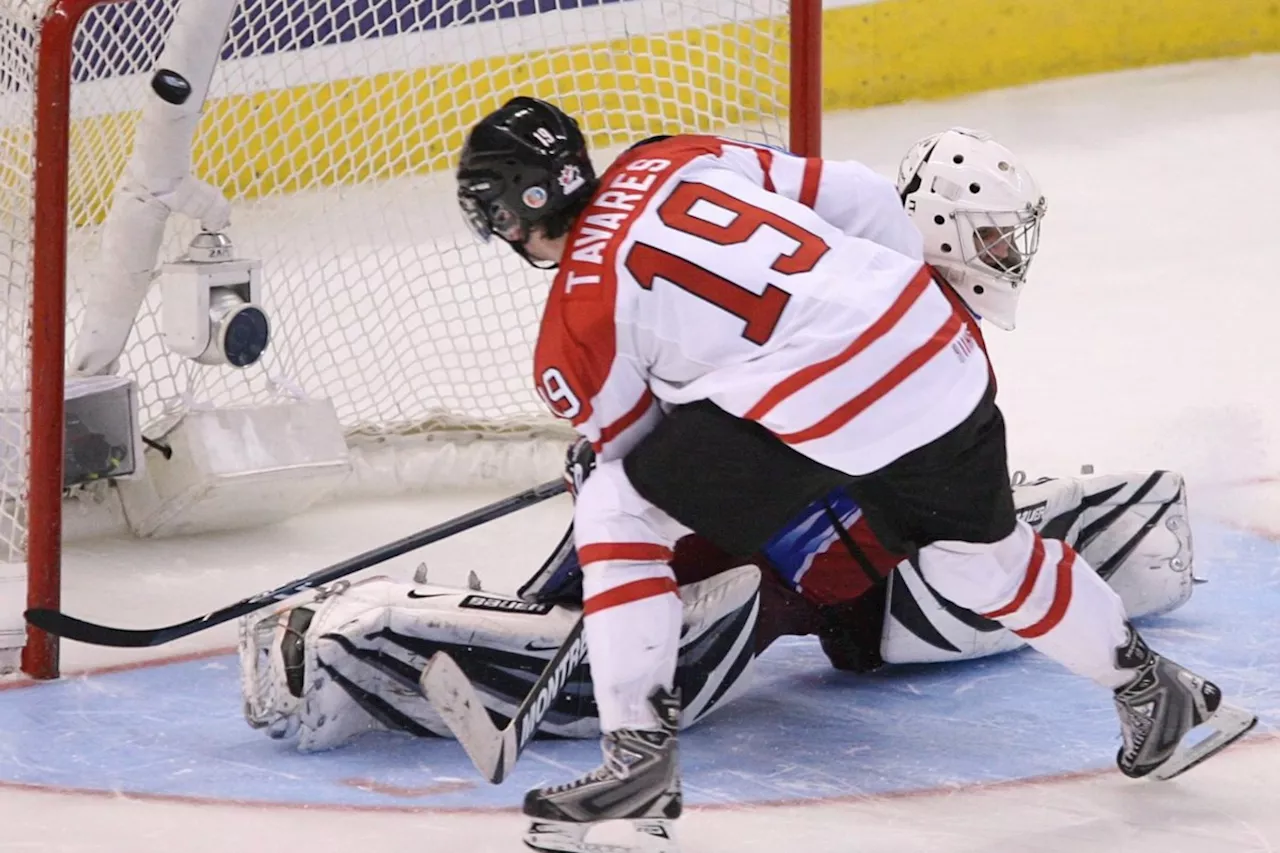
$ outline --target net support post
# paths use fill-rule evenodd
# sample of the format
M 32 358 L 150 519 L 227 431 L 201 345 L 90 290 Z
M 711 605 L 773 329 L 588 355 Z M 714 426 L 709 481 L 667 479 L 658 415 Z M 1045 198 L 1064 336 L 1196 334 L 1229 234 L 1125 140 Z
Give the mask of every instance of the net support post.
M 789 149 L 795 153 L 807 157 L 821 157 L 821 129 L 823 98 L 822 65 L 822 0 L 791 0 L 790 29 L 791 85 L 789 123 Z
M 32 321 L 30 325 L 30 464 L 28 485 L 27 606 L 58 609 L 61 602 L 61 507 L 63 476 L 65 344 L 70 108 L 74 36 L 82 17 L 100 0 L 55 0 L 39 24 L 37 71 L 34 82 L 33 244 L 43 249 L 35 254 L 32 271 Z M 21 669 L 34 678 L 51 679 L 59 675 L 59 640 L 28 625 Z

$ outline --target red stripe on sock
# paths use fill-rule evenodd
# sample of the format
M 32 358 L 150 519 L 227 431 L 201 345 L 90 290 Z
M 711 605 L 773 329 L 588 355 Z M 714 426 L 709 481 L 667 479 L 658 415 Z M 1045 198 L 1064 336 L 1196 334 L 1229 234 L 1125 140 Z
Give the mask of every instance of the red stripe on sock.
M 586 545 L 577 549 L 580 566 L 585 566 L 592 563 L 615 560 L 626 561 L 654 561 L 666 563 L 672 558 L 672 551 L 667 547 L 653 543 L 633 542 L 631 543 L 605 543 Z
M 1063 543 L 1064 558 L 1058 563 L 1056 575 L 1056 588 L 1053 601 L 1045 616 L 1038 622 L 1027 628 L 1013 632 L 1024 639 L 1034 639 L 1042 636 L 1058 626 L 1064 617 L 1069 606 L 1072 596 L 1072 570 L 1076 555 L 1070 547 Z
M 1025 577 L 1013 600 L 1004 607 L 981 615 L 988 619 L 996 620 L 1013 614 L 1026 602 L 1034 587 L 1044 563 L 1045 551 L 1042 538 L 1036 533 L 1032 552 Z
M 627 583 L 590 597 L 584 601 L 583 616 L 588 616 L 606 609 L 644 599 L 669 593 L 678 594 L 678 587 L 672 578 L 648 578 Z

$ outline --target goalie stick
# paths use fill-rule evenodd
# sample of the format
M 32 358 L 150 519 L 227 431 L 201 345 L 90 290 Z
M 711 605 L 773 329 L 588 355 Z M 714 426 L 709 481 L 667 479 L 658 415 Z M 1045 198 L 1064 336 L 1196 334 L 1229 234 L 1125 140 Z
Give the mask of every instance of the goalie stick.
M 421 691 L 449 727 L 479 772 L 493 784 L 501 784 L 506 779 L 571 674 L 586 656 L 586 643 L 583 634 L 583 619 L 580 615 L 567 636 L 505 728 L 500 730 L 495 726 L 475 687 L 454 659 L 444 652 L 436 652 L 420 676 Z
M 161 645 L 245 615 L 309 589 L 331 582 L 561 494 L 567 487 L 561 478 L 537 486 L 353 557 L 273 589 L 255 595 L 191 620 L 155 629 L 122 629 L 88 622 L 52 609 L 29 609 L 23 614 L 30 624 L 53 635 L 94 645 L 118 647 L 145 647 Z

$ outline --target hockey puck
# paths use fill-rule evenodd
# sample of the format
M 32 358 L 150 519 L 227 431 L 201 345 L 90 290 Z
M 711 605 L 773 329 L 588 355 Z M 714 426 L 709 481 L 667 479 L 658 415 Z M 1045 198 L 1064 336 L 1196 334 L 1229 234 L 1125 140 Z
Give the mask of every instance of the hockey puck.
M 166 69 L 159 69 L 154 74 L 151 81 L 152 88 L 159 97 L 170 104 L 177 105 L 185 104 L 192 92 L 192 87 L 188 80 L 180 74 L 174 71 Z
M 1090 464 L 1085 464 L 1081 466 L 1081 475 L 1092 475 L 1094 472 L 1094 466 Z

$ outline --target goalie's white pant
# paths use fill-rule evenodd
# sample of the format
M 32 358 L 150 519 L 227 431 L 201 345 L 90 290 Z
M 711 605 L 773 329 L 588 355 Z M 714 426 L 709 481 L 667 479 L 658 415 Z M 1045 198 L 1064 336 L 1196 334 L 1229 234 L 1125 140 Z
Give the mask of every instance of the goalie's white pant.
M 1012 535 L 990 545 L 942 541 L 920 549 L 920 569 L 926 581 L 946 599 L 1004 625 L 1034 648 L 1075 672 L 1113 690 L 1127 682 L 1133 675 L 1116 667 L 1116 650 L 1126 643 L 1126 613 L 1121 599 L 1076 552 L 1063 542 L 1043 539 L 1024 522 L 1018 522 Z

